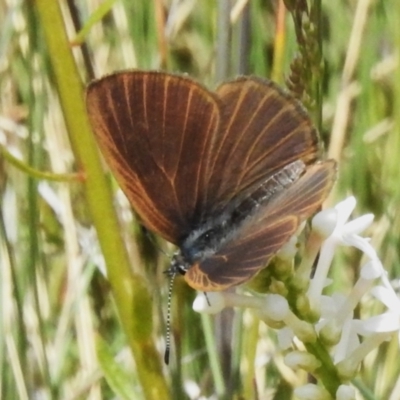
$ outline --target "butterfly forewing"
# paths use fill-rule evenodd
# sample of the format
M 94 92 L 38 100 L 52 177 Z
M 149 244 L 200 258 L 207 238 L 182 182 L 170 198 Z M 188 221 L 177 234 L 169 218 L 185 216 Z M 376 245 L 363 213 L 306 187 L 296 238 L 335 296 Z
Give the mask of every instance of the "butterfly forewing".
M 131 203 L 146 227 L 154 231 L 173 243 L 178 244 L 191 230 L 203 202 L 201 198 L 204 192 L 204 169 L 210 153 L 211 144 L 219 125 L 219 110 L 216 96 L 192 80 L 169 74 L 134 71 L 129 71 L 111 75 L 95 82 L 90 85 L 87 92 L 87 106 L 90 118 L 103 153 L 113 172 Z
M 332 160 L 310 166 L 304 175 L 287 189 L 281 192 L 267 204 L 263 206 L 243 224 L 235 238 L 224 245 L 212 256 L 197 263 L 187 271 L 185 278 L 189 284 L 197 290 L 206 291 L 223 290 L 247 281 L 261 269 L 291 237 L 297 230 L 301 222 L 316 212 L 328 194 L 335 180 L 335 164 Z

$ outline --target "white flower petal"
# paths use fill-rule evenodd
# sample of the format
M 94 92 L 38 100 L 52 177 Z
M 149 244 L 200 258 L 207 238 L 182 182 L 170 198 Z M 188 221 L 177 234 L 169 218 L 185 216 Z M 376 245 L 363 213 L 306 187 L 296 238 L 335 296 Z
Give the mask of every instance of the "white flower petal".
M 354 209 L 356 205 L 356 200 L 354 196 L 351 196 L 339 203 L 334 207 L 338 212 L 338 226 L 342 226 L 346 223 Z
M 370 259 L 376 259 L 378 258 L 375 250 L 371 244 L 370 243 L 368 239 L 362 237 L 357 235 L 352 234 L 350 235 L 345 235 L 342 237 L 343 241 L 343 244 L 350 246 L 356 247 L 357 248 L 367 255 Z
M 183 384 L 186 392 L 190 399 L 198 399 L 201 393 L 201 390 L 199 386 L 196 381 L 190 380 L 185 380 Z
M 326 319 L 332 318 L 336 315 L 337 309 L 337 304 L 334 299 L 330 296 L 322 295 L 320 298 L 320 308 L 321 316 L 324 318 L 328 318 Z
M 372 214 L 365 214 L 347 223 L 343 226 L 342 233 L 343 235 L 347 235 L 354 234 L 358 235 L 370 226 L 374 219 L 374 215 Z
M 396 294 L 393 289 L 381 286 L 375 286 L 375 287 L 371 289 L 371 294 L 379 300 L 393 312 L 398 313 L 396 314 L 400 315 L 400 301 L 396 295 Z
M 336 239 L 332 236 L 323 242 L 321 247 L 320 254 L 317 266 L 315 272 L 314 277 L 311 279 L 310 284 L 308 291 L 309 300 L 313 309 L 319 309 L 319 299 L 323 290 L 325 286 L 327 276 L 333 259 L 336 246 Z
M 366 280 L 373 280 L 381 276 L 384 272 L 383 266 L 382 265 L 379 259 L 372 259 L 364 265 L 361 269 L 360 274 L 361 278 L 365 279 Z
M 357 335 L 364 336 L 369 336 L 373 333 L 371 331 L 367 331 L 364 326 L 364 321 L 357 319 L 353 319 L 352 324 L 353 328 Z
M 353 322 L 351 318 L 348 318 L 344 323 L 342 329 L 342 334 L 339 342 L 335 348 L 334 353 L 334 363 L 336 364 L 345 359 L 359 344 L 359 340 L 356 333 L 353 328 L 352 323 Z
M 384 332 L 392 332 L 396 331 L 400 329 L 400 319 L 397 313 L 388 312 L 386 313 L 372 317 L 367 320 L 362 321 L 362 325 L 367 332 L 383 333 Z
M 293 339 L 294 339 L 294 334 L 292 329 L 288 327 L 287 327 L 280 329 L 277 333 L 278 343 L 279 347 L 283 350 L 287 350 L 287 349 L 291 348 Z

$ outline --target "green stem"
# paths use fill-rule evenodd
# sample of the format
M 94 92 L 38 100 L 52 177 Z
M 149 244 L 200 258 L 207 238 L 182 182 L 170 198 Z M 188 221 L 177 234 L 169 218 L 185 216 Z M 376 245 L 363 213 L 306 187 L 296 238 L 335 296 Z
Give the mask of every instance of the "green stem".
M 321 361 L 321 367 L 316 370 L 316 374 L 323 384 L 325 388 L 329 391 L 331 395 L 335 398 L 338 387 L 342 384 L 341 380 L 338 376 L 337 371 L 335 367 L 332 362 L 331 358 L 329 354 L 323 345 L 318 341 L 312 344 L 308 343 L 305 343 L 306 348 L 309 353 L 314 355 L 317 359 Z
M 216 68 L 215 78 L 216 82 L 220 82 L 226 80 L 230 73 L 231 67 L 230 59 L 231 39 L 230 10 L 230 1 L 226 0 L 218 0 L 218 13 L 217 36 Z
M 313 3 L 311 13 L 312 11 L 311 18 L 315 28 L 315 37 L 317 46 L 316 69 L 317 73 L 314 80 L 315 100 L 315 123 L 320 133 L 322 130 L 322 81 L 324 73 L 324 69 L 323 50 L 322 34 L 321 30 L 322 24 L 321 0 L 315 0 Z
M 136 362 L 136 370 L 146 399 L 169 399 L 166 381 L 162 373 L 161 361 L 153 340 L 152 317 L 152 302 L 143 278 L 132 273 L 112 203 L 112 195 L 104 175 L 96 145 L 86 113 L 82 84 L 66 33 L 62 14 L 57 0 L 36 0 L 36 5 L 44 30 L 45 38 L 61 104 L 74 153 L 86 176 L 84 184 L 86 200 L 92 215 L 93 223 L 97 231 L 99 242 L 107 264 L 107 271 L 121 322 Z
M 53 181 L 60 182 L 69 182 L 73 181 L 82 180 L 83 178 L 82 174 L 78 173 L 56 174 L 57 173 L 39 171 L 15 157 L 2 146 L 0 144 L 0 153 L 8 162 L 21 171 L 24 172 L 31 177 L 34 178 Z
M 209 359 L 211 372 L 214 379 L 215 388 L 218 398 L 224 397 L 225 392 L 225 387 L 223 375 L 221 368 L 221 364 L 218 356 L 218 352 L 216 346 L 212 324 L 210 315 L 202 313 L 201 315 L 203 330 L 205 335 L 206 345 L 208 355 Z

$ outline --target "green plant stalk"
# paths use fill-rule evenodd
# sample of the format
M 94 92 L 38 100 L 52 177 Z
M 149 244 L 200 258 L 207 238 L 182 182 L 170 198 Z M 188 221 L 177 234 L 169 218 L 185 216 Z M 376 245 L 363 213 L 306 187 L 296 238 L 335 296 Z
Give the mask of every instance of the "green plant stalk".
M 309 88 L 314 95 L 315 102 L 314 121 L 316 125 L 319 132 L 322 132 L 322 81 L 324 70 L 324 61 L 322 56 L 323 52 L 322 43 L 322 36 L 321 29 L 322 25 L 321 6 L 321 0 L 314 0 L 312 4 L 311 11 L 311 20 L 315 29 L 316 53 L 316 65 L 312 66 L 315 68 L 315 74 L 313 74 L 314 79 L 312 79 L 313 87 Z
M 247 399 L 256 398 L 256 389 L 254 383 L 254 378 L 256 375 L 256 366 L 257 346 L 260 339 L 259 331 L 260 319 L 255 315 L 254 315 L 250 326 L 241 325 L 244 330 L 243 358 L 244 356 L 248 365 L 248 371 L 245 376 L 242 380 L 242 389 L 243 398 Z
M 83 43 L 85 39 L 91 28 L 103 18 L 111 9 L 116 1 L 117 0 L 106 0 L 101 3 L 95 12 L 89 17 L 84 26 L 78 33 L 72 41 L 73 45 L 79 45 Z
M 12 165 L 16 168 L 33 178 L 41 179 L 58 182 L 71 182 L 81 180 L 83 180 L 83 176 L 79 173 L 62 174 L 58 174 L 50 172 L 43 172 L 31 167 L 30 165 L 25 163 L 14 156 L 9 152 L 2 146 L 0 144 L 0 155 Z
M 271 75 L 271 79 L 276 82 L 282 83 L 283 73 L 284 56 L 286 44 L 286 32 L 285 21 L 286 11 L 283 4 L 279 3 L 275 18 L 276 22 L 274 45 L 273 61 Z
M 352 384 L 356 387 L 362 396 L 363 399 L 366 400 L 377 400 L 377 398 L 367 386 L 362 380 L 358 379 L 354 379 L 353 381 L 352 379 Z
M 225 0 L 219 0 L 218 3 L 217 47 L 216 56 L 216 67 L 215 78 L 216 82 L 220 82 L 226 80 L 229 76 L 231 72 L 231 54 L 230 50 L 231 38 L 231 30 L 229 8 L 230 10 L 230 3 Z
M 39 262 L 39 252 L 40 242 L 38 236 L 38 232 L 37 228 L 39 224 L 38 217 L 38 213 L 37 182 L 29 176 L 27 188 L 28 210 L 29 242 L 29 249 L 27 263 L 28 279 L 32 282 L 33 296 L 33 307 L 35 308 L 38 322 L 40 358 L 42 359 L 43 363 L 42 371 L 44 380 L 50 393 L 50 399 L 57 398 L 57 389 L 51 380 L 49 362 L 45 350 L 45 343 L 46 339 L 43 316 L 40 307 L 37 269 Z M 29 145 L 29 161 L 35 163 L 34 159 L 37 157 L 36 150 L 31 136 L 30 138 Z M 26 354 L 21 361 L 22 368 L 26 369 Z
M 107 264 L 108 277 L 110 282 L 121 322 L 136 362 L 137 372 L 146 399 L 169 399 L 169 393 L 165 379 L 162 373 L 161 361 L 152 338 L 152 308 L 151 299 L 144 281 L 141 277 L 132 273 L 129 264 L 129 260 L 120 234 L 117 219 L 112 204 L 112 196 L 102 169 L 97 148 L 86 112 L 82 84 L 71 50 L 66 33 L 61 11 L 57 0 L 36 0 L 36 5 L 43 27 L 47 46 L 67 127 L 74 152 L 86 176 L 86 181 L 84 182 L 86 198 L 98 236 L 101 248 Z
M 225 395 L 225 387 L 221 365 L 216 349 L 216 345 L 213 331 L 211 319 L 210 315 L 202 313 L 201 316 L 202 324 L 205 336 L 206 344 L 207 351 L 210 364 L 210 369 L 214 378 L 215 390 L 219 399 Z
M 17 271 L 14 255 L 11 244 L 7 237 L 3 211 L 3 199 L 0 199 L 0 259 L 1 263 L 0 274 L 0 278 L 2 282 L 8 279 L 3 276 L 8 268 L 11 273 L 11 284 L 13 287 L 16 315 L 14 320 L 13 329 L 16 333 L 16 345 L 19 360 L 15 360 L 20 366 L 22 374 L 26 377 L 27 367 L 28 363 L 26 358 L 28 351 L 28 334 L 24 323 L 23 302 L 23 292 L 18 282 L 16 271 Z M 10 386 L 9 381 L 10 376 L 9 373 L 14 368 L 7 368 L 9 361 L 7 356 L 6 341 L 6 337 L 10 330 L 6 325 L 7 324 L 3 316 L 0 320 L 0 378 L 3 383 L 0 393 L 0 399 L 6 391 L 15 391 L 15 396 L 18 392 L 19 399 L 28 399 L 28 379 L 13 380 L 14 384 Z M 4 311 L 7 302 L 2 290 L 0 288 L 0 315 L 5 316 Z
M 305 343 L 305 346 L 308 352 L 316 357 L 322 363 L 320 368 L 315 371 L 315 375 L 320 379 L 324 386 L 329 392 L 334 399 L 338 388 L 342 383 L 338 376 L 337 371 L 325 347 L 317 340 L 315 343 Z
M 399 169 L 398 156 L 400 149 L 400 137 L 399 133 L 400 125 L 400 113 L 398 112 L 400 105 L 400 67 L 397 65 L 392 78 L 394 83 L 393 88 L 393 114 L 394 126 L 392 132 L 389 136 L 385 150 L 385 161 L 383 164 L 383 176 L 386 183 L 385 190 L 393 196 L 393 202 L 397 203 L 400 197 L 400 189 L 398 183 L 398 173 Z M 400 34 L 400 28 L 398 23 L 398 19 L 400 15 L 400 7 L 397 5 L 390 14 L 389 22 L 393 32 L 394 44 L 396 49 L 400 49 L 400 39 L 398 35 Z

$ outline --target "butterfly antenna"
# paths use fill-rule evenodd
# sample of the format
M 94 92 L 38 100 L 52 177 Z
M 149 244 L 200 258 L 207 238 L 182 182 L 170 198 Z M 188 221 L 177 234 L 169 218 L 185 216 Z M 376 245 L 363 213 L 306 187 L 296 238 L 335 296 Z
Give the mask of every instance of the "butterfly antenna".
M 174 281 L 176 275 L 175 271 L 171 276 L 169 287 L 167 303 L 167 309 L 166 330 L 166 347 L 164 357 L 164 361 L 167 366 L 169 364 L 169 360 L 171 343 L 171 310 L 172 296 L 172 292 Z
M 206 299 L 208 306 L 211 307 L 211 304 L 208 297 L 207 292 L 203 292 L 204 295 Z

